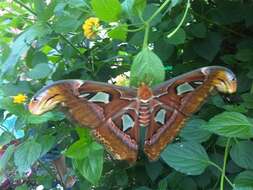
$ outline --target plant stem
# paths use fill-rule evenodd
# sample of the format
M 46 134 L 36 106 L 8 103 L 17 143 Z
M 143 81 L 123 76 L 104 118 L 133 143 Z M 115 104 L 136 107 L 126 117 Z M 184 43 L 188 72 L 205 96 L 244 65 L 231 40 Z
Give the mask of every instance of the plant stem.
M 220 190 L 224 190 L 224 180 L 226 168 L 227 159 L 228 157 L 228 153 L 230 145 L 230 138 L 228 138 L 225 149 L 223 164 L 222 173 L 220 183 Z
M 223 172 L 223 169 L 219 166 L 213 162 L 212 161 L 208 161 L 210 162 L 208 163 L 216 168 L 221 172 Z M 224 175 L 224 177 L 226 180 L 231 186 L 232 187 L 234 188 L 234 186 L 232 182 L 228 179 L 226 175 Z
M 170 2 L 170 0 L 166 0 L 153 14 L 154 15 L 150 15 L 152 16 L 146 21 L 149 23 L 163 10 L 161 9 L 164 9 L 166 5 Z
M 175 29 L 171 32 L 169 32 L 171 33 L 167 35 L 167 38 L 169 38 L 175 34 L 177 32 L 184 22 L 187 14 L 190 7 L 190 0 L 187 0 L 187 3 L 185 11 L 182 18 L 180 22 Z

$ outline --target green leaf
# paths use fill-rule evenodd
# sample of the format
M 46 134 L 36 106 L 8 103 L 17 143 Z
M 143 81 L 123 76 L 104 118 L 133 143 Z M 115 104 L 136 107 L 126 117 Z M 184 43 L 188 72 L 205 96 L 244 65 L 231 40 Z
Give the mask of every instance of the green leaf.
M 131 67 L 130 84 L 133 86 L 137 86 L 137 87 L 143 82 L 151 86 L 157 84 L 165 80 L 165 72 L 164 67 L 161 60 L 160 59 L 157 55 L 147 48 L 146 48 L 141 51 L 141 52 L 137 54 L 133 61 L 133 63 Z
M 205 125 L 203 125 L 204 128 L 216 134 L 227 137 L 250 138 L 248 137 L 252 136 L 252 124 L 245 115 L 242 114 L 237 112 L 224 112 L 220 114 L 215 116 L 209 120 L 209 122 Z
M 1 85 L 0 87 L 3 92 L 5 96 L 14 96 L 20 93 L 22 93 L 27 94 L 32 92 L 30 88 L 29 82 L 25 81 L 19 81 L 16 83 L 9 83 Z
M 80 19 L 80 14 L 73 14 L 69 13 L 69 14 L 57 17 L 57 18 L 53 26 L 55 32 L 62 33 L 66 33 L 76 31 L 79 26 L 83 23 L 83 19 Z
M 198 175 L 202 173 L 203 173 L 207 166 L 209 166 L 209 159 L 207 154 L 205 150 L 200 144 L 192 142 L 184 142 L 180 143 L 177 143 L 171 144 L 165 149 L 161 155 L 162 159 L 170 166 L 176 170 L 186 174 L 189 175 Z
M 48 76 L 51 72 L 51 69 L 48 64 L 42 63 L 41 64 L 37 64 L 28 74 L 28 78 L 29 77 L 34 80 L 41 79 L 48 77 Z
M 34 115 L 28 112 L 27 111 L 26 115 L 23 115 L 23 117 L 26 123 L 29 124 L 37 124 L 44 123 L 50 121 L 58 121 L 63 120 L 65 116 L 64 115 L 62 112 L 47 112 L 42 115 L 38 116 L 39 115 Z
M 145 8 L 147 2 L 146 1 L 148 0 L 134 0 L 133 6 L 133 10 L 134 14 L 138 15 L 139 13 L 143 12 L 143 11 Z
M 244 171 L 239 174 L 238 174 L 234 180 L 235 187 L 234 190 L 253 190 L 253 171 Z
M 15 188 L 15 190 L 28 190 L 28 188 L 27 184 L 22 184 L 24 185 L 21 185 Z
M 0 146 L 2 146 L 9 143 L 9 141 L 10 143 L 12 139 L 13 141 L 13 137 L 10 133 L 6 132 L 2 132 L 2 134 L 0 136 Z
M 134 15 L 138 15 L 138 14 L 143 12 L 146 6 L 146 0 L 125 0 L 122 4 L 122 6 L 125 12 L 130 16 L 133 14 Z
M 53 121 L 59 121 L 65 118 L 64 114 L 61 112 L 48 112 L 40 116 L 31 114 L 28 110 L 26 110 L 24 105 L 22 104 L 14 104 L 12 98 L 2 98 L 4 99 L 0 99 L 0 108 L 7 110 L 11 113 L 21 118 L 28 124 L 37 124 L 46 122 L 50 120 Z
M 36 38 L 41 37 L 51 32 L 47 25 L 41 24 L 36 24 L 26 29 L 14 42 L 11 48 L 11 52 L 7 59 L 3 64 L 1 67 L 2 73 L 2 77 L 8 77 L 12 75 L 13 71 L 14 67 L 15 68 L 18 61 L 21 56 L 24 55 L 31 46 L 32 43 Z
M 118 26 L 110 31 L 108 33 L 109 37 L 112 37 L 110 38 L 115 39 L 125 41 L 127 37 L 127 25 L 125 24 L 126 25 L 122 25 Z
M 39 159 L 41 152 L 41 145 L 34 140 L 29 140 L 24 143 L 18 146 L 14 154 L 14 159 L 15 165 L 16 165 L 19 172 L 19 173 L 23 173 L 27 172 L 34 163 Z
M 56 1 L 50 1 L 50 3 L 48 6 L 44 0 L 34 0 L 34 6 L 36 14 L 37 14 L 38 20 L 42 21 L 46 21 L 51 17 L 53 16 L 53 12 L 56 4 L 58 2 Z
M 95 13 L 98 18 L 104 21 L 111 22 L 117 21 L 120 19 L 121 9 L 121 5 L 119 1 L 120 0 L 92 0 L 91 3 L 93 9 Z
M 15 147 L 14 145 L 10 145 L 5 151 L 3 155 L 0 155 L 0 173 L 2 173 L 5 169 L 14 151 Z
M 73 163 L 75 167 L 87 180 L 93 184 L 97 184 L 101 176 L 103 167 L 103 160 L 104 162 L 103 154 L 103 150 L 100 145 L 96 144 L 98 143 L 93 143 L 88 147 L 90 148 L 90 152 L 88 156 L 81 160 L 79 159 L 73 159 Z
M 212 33 L 208 33 L 207 38 L 206 38 L 202 40 L 198 40 L 194 41 L 193 46 L 194 51 L 201 57 L 202 57 L 210 62 L 214 59 L 218 52 L 219 51 L 222 40 L 222 38 L 220 34 L 218 33 L 210 32 Z
M 185 31 L 181 28 L 179 28 L 179 29 L 175 34 L 168 38 L 168 43 L 175 45 L 183 44 L 185 42 L 186 36 Z M 168 37 L 170 34 L 169 32 Z
M 144 20 L 148 20 L 157 10 L 160 7 L 156 5 L 158 4 L 150 3 L 152 4 L 148 4 L 145 8 L 143 14 L 143 18 Z M 150 23 L 150 26 L 154 26 L 160 23 L 162 18 L 162 14 L 160 13 L 159 12 Z M 141 22 L 143 21 L 139 20 L 140 23 L 143 23 Z M 152 35 L 149 37 L 152 38 Z
M 235 144 L 233 145 L 230 152 L 230 155 L 233 161 L 239 166 L 243 168 L 249 169 L 253 169 L 253 153 L 252 149 L 253 145 L 253 142 L 249 141 L 242 141 Z
M 81 139 L 75 142 L 71 145 L 70 146 L 64 154 L 65 156 L 75 159 L 82 159 L 88 156 L 90 152 L 90 147 L 88 146 L 92 146 L 91 145 L 89 141 L 88 143 L 86 139 Z
M 201 119 L 193 119 L 188 122 L 187 122 L 186 126 L 182 129 L 179 135 L 184 139 L 188 141 L 203 142 L 207 141 L 210 138 L 211 134 L 210 132 L 202 128 L 202 124 L 203 125 L 207 123 L 203 120 Z
M 34 67 L 39 64 L 49 63 L 48 62 L 48 58 L 46 54 L 40 51 L 36 52 L 30 57 L 32 57 L 31 62 L 28 66 L 30 67 Z

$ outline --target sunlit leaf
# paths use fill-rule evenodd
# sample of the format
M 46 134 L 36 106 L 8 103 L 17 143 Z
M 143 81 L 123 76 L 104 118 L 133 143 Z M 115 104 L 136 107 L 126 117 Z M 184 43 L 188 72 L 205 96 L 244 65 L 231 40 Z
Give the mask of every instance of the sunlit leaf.
M 160 59 L 157 55 L 147 48 L 145 48 L 138 54 L 136 56 L 131 67 L 130 84 L 133 86 L 138 86 L 143 82 L 148 85 L 152 86 L 153 85 L 158 84 L 164 80 L 165 76 L 165 72 L 164 67 L 161 60 Z

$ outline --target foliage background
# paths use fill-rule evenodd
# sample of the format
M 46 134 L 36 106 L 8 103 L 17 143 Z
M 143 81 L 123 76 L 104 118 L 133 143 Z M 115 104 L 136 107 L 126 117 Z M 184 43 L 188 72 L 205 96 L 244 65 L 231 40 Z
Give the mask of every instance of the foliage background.
M 182 19 L 186 9 L 187 1 L 177 0 L 156 1 L 150 0 L 70 0 L 66 1 L 54 0 L 49 1 L 37 0 L 0 1 L 0 54 L 1 70 L 0 95 L 1 147 L 19 137 L 21 144 L 16 147 L 12 145 L 8 147 L 0 161 L 0 171 L 12 172 L 12 178 L 17 179 L 23 178 L 25 171 L 33 165 L 40 168 L 26 184 L 21 185 L 16 189 L 31 189 L 38 184 L 43 184 L 45 188 L 49 189 L 54 178 L 53 170 L 39 159 L 51 148 L 60 142 L 62 153 L 67 156 L 71 174 L 78 176 L 78 182 L 73 189 L 170 189 L 177 190 L 186 189 L 190 190 L 203 189 L 227 189 L 248 190 L 253 189 L 253 153 L 252 149 L 253 93 L 252 79 L 253 69 L 253 5 L 251 0 L 192 0 L 186 18 Z M 52 81 L 71 78 L 107 81 L 131 70 L 131 85 L 137 85 L 139 80 L 145 80 L 146 72 L 156 84 L 164 80 L 163 73 L 168 79 L 180 74 L 206 65 L 223 65 L 233 70 L 238 78 L 238 93 L 232 96 L 224 96 L 217 94 L 209 99 L 201 110 L 192 117 L 173 144 L 168 146 L 157 162 L 148 162 L 144 157 L 133 166 L 112 160 L 101 147 L 92 140 L 87 130 L 76 128 L 58 111 L 49 112 L 40 117 L 31 115 L 23 104 L 14 104 L 12 97 L 20 93 L 26 94 L 29 98 L 39 89 Z M 98 37 L 89 41 L 83 36 L 82 25 L 85 20 L 91 16 L 99 18 L 104 29 L 110 37 Z M 142 69 L 137 65 L 143 65 Z

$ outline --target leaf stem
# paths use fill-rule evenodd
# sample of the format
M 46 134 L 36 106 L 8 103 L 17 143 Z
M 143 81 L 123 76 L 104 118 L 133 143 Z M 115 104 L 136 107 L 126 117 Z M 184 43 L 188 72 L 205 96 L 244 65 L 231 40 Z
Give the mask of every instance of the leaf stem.
M 144 36 L 143 45 L 142 49 L 144 49 L 148 47 L 148 43 L 149 31 L 150 27 L 148 22 L 145 22 L 145 32 Z
M 228 138 L 225 149 L 223 164 L 222 173 L 220 181 L 220 190 L 224 190 L 224 180 L 225 176 L 226 166 L 228 155 L 228 153 L 230 145 L 230 140 L 232 139 Z
M 175 29 L 171 32 L 169 32 L 171 33 L 167 35 L 167 38 L 170 38 L 171 37 L 177 32 L 184 22 L 187 14 L 190 7 L 190 0 L 187 0 L 187 4 L 185 10 L 185 11 L 182 18 L 180 22 Z
M 213 162 L 211 161 L 208 162 L 208 163 L 216 168 L 222 173 L 223 171 L 223 169 L 219 166 Z M 230 184 L 230 186 L 234 188 L 234 186 L 232 182 L 230 181 L 226 175 L 224 175 L 224 179 Z

